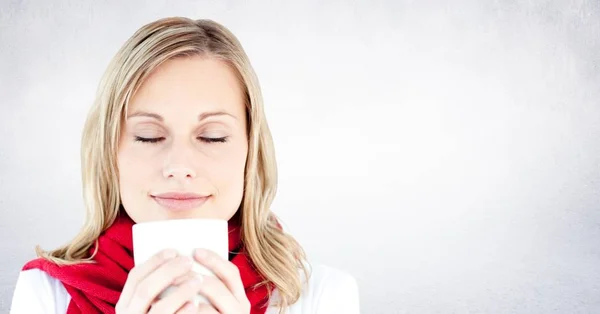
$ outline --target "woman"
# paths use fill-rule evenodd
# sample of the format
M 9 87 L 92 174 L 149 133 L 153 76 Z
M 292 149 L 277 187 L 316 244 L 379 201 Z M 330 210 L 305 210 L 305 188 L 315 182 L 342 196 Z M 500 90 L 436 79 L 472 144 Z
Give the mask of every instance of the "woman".
M 182 18 L 165 18 L 143 26 L 127 41 L 111 62 L 101 82 L 95 103 L 86 122 L 82 139 L 82 179 L 87 212 L 85 224 L 78 235 L 64 247 L 48 252 L 37 249 L 39 258 L 26 264 L 19 276 L 13 298 L 11 313 L 258 313 L 358 313 L 358 291 L 355 280 L 347 273 L 323 266 L 310 267 L 299 244 L 282 230 L 270 207 L 276 188 L 276 167 L 272 140 L 265 118 L 258 80 L 240 43 L 230 31 L 214 21 Z M 190 271 L 191 261 L 168 250 L 139 265 L 133 265 L 131 225 L 140 222 L 182 218 L 215 218 L 229 220 L 231 258 L 224 260 L 209 251 L 199 249 L 193 259 L 215 272 L 216 277 L 197 278 Z M 211 303 L 195 306 L 191 301 L 197 293 L 205 296 Z M 170 284 L 178 287 L 164 298 L 156 298 Z

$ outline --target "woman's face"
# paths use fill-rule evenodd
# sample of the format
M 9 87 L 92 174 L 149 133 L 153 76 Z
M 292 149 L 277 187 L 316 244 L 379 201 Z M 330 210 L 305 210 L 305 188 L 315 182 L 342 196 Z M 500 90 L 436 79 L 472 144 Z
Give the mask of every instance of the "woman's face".
M 121 200 L 125 210 L 134 221 L 139 222 L 179 218 L 215 218 L 229 220 L 236 212 L 242 200 L 245 168 L 248 146 L 246 130 L 246 111 L 242 88 L 233 70 L 222 61 L 211 58 L 196 56 L 169 60 L 164 63 L 151 74 L 130 100 L 128 115 L 123 126 L 118 149 L 118 162 Z

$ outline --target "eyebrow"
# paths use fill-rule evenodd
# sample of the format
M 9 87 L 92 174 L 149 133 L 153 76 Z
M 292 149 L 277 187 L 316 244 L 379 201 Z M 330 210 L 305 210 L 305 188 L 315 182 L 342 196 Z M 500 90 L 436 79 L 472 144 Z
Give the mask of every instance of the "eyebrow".
M 127 116 L 127 119 L 134 117 L 148 117 L 153 118 L 161 122 L 165 121 L 164 120 L 163 117 L 158 114 L 149 112 L 141 111 L 137 111 Z M 199 115 L 198 117 L 198 121 L 201 121 L 210 117 L 219 116 L 229 116 L 237 120 L 237 118 L 231 114 L 221 111 L 217 111 L 219 112 L 205 112 Z

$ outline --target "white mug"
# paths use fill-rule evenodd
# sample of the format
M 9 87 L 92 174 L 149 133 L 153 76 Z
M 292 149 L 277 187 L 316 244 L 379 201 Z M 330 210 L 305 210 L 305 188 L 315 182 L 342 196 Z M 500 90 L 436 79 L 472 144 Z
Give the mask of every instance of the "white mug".
M 211 250 L 224 259 L 228 260 L 228 222 L 225 220 L 213 219 L 175 219 L 171 220 L 167 220 L 144 222 L 134 224 L 132 230 L 134 263 L 137 265 L 144 263 L 154 255 L 165 249 L 173 249 L 177 251 L 179 255 L 188 256 L 193 259 L 193 254 L 195 249 L 199 248 Z M 195 261 L 191 270 L 203 276 L 216 276 L 210 270 Z M 201 303 L 210 303 L 204 296 L 198 295 L 193 302 L 196 306 Z M 164 297 L 176 287 L 169 287 L 160 294 L 159 299 Z

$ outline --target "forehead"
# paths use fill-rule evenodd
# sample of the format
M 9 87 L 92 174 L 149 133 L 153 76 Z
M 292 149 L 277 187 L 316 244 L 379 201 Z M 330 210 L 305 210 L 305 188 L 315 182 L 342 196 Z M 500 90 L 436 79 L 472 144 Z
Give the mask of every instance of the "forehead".
M 166 61 L 153 71 L 141 85 L 129 102 L 127 111 L 131 113 L 141 110 L 160 113 L 172 111 L 181 113 L 194 111 L 196 115 L 204 111 L 212 111 L 216 110 L 225 111 L 236 115 L 243 114 L 245 108 L 243 88 L 234 69 L 224 61 L 211 57 L 199 56 L 177 58 Z

